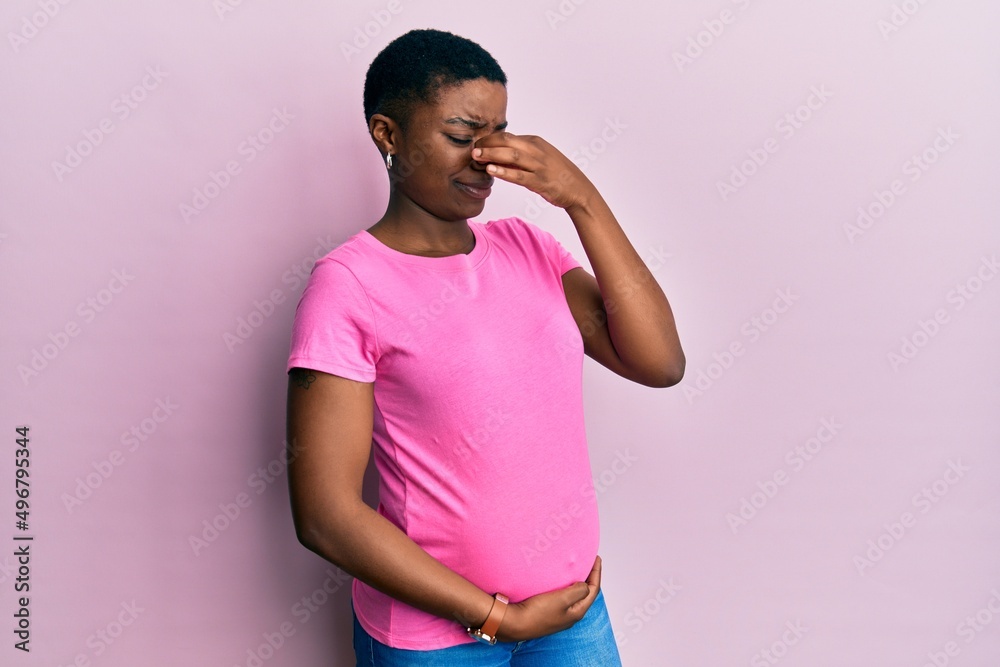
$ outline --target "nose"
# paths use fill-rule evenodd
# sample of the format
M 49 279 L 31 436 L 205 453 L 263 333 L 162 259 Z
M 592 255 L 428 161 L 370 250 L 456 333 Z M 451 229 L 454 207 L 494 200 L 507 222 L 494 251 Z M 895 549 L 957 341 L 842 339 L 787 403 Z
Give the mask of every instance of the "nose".
M 479 171 L 485 171 L 488 163 L 477 161 L 474 157 L 473 159 L 472 155 L 470 151 L 469 157 L 471 164 L 472 168 Z

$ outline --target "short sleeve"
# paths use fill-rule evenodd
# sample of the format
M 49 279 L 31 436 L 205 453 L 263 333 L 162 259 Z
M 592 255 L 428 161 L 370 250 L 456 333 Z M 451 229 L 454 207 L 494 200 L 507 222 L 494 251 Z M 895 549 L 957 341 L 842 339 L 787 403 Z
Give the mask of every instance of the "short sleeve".
M 297 367 L 313 369 L 361 382 L 374 382 L 378 356 L 376 331 L 372 309 L 364 289 L 350 269 L 336 260 L 325 258 L 315 264 L 296 309 L 292 330 L 287 370 Z
M 551 263 L 557 268 L 560 276 L 573 268 L 582 266 L 565 247 L 549 232 L 527 221 L 515 217 L 514 219 L 524 226 L 538 239 Z
M 554 254 L 559 267 L 560 275 L 564 274 L 568 271 L 573 268 L 581 267 L 581 264 L 573 256 L 569 251 L 565 249 L 559 241 L 553 235 L 552 240 L 554 247 Z

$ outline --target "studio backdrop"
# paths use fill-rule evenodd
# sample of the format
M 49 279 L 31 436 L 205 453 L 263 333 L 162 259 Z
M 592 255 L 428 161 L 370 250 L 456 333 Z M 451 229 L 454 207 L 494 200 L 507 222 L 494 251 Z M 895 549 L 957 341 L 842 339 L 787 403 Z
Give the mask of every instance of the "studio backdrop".
M 666 389 L 643 388 L 585 359 L 585 415 L 601 524 L 602 585 L 626 666 L 986 666 L 1000 665 L 1000 340 L 999 8 L 992 2 L 725 0 L 654 2 L 559 0 L 464 4 L 383 0 L 357 2 L 10 0 L 0 11 L 5 43 L 0 51 L 0 260 L 2 435 L 0 466 L 0 664 L 22 666 L 328 666 L 350 664 L 350 577 L 297 543 L 291 518 L 284 452 L 286 361 L 294 309 L 315 260 L 382 216 L 389 180 L 363 120 L 362 87 L 367 66 L 386 42 L 415 27 L 445 29 L 478 41 L 508 73 L 510 132 L 541 136 L 572 158 L 599 188 L 673 307 L 688 365 L 681 383 Z M 516 215 L 552 233 L 589 271 L 590 265 L 568 216 L 525 189 L 499 181 L 479 222 Z M 534 543 L 541 550 L 560 538 L 560 516 Z

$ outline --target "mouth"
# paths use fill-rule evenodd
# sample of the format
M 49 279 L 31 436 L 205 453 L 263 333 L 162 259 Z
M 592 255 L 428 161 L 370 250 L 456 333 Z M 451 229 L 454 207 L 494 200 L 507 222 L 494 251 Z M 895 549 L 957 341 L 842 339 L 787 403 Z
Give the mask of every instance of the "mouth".
M 458 189 L 474 199 L 483 200 L 487 198 L 491 193 L 491 188 L 494 180 L 491 178 L 488 180 L 477 183 L 465 183 L 458 181 L 454 181 Z

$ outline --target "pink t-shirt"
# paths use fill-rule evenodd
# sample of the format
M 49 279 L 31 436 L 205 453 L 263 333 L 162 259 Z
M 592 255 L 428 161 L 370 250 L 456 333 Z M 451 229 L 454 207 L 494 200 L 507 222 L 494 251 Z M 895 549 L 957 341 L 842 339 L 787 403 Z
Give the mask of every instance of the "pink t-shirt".
M 295 312 L 288 366 L 314 369 L 374 385 L 373 457 L 380 476 L 378 511 L 436 559 L 489 593 L 503 592 L 514 602 L 586 579 L 597 555 L 599 527 L 585 432 L 582 396 L 583 342 L 565 299 L 560 276 L 579 264 L 551 234 L 516 217 L 484 223 L 468 222 L 477 240 L 471 253 L 436 258 L 411 255 L 389 248 L 365 230 L 357 233 L 317 262 Z M 378 641 L 396 648 L 427 650 L 473 641 L 458 622 L 423 612 L 355 580 L 352 589 L 355 611 L 362 626 Z

